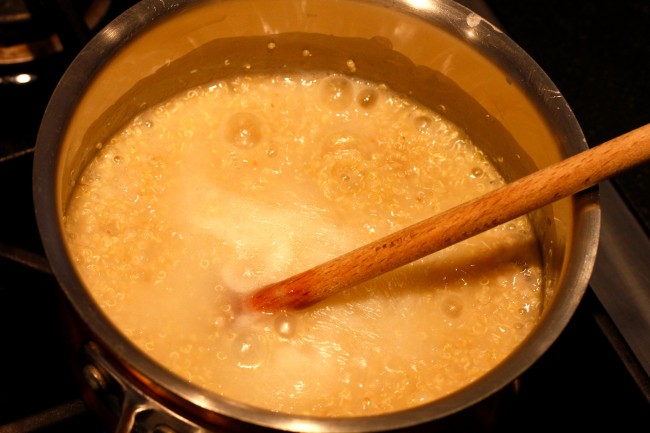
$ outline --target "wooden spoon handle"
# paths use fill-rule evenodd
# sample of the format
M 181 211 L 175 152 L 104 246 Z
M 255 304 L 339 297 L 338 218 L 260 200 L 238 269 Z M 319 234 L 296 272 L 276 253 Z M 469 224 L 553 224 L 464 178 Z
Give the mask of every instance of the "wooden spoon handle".
M 540 170 L 471 201 L 424 220 L 301 273 L 279 282 L 263 287 L 247 301 L 254 310 L 267 311 L 290 308 L 297 309 L 311 305 L 339 291 L 370 279 L 442 249 L 594 185 L 614 175 L 650 159 L 650 128 L 649 124 Z

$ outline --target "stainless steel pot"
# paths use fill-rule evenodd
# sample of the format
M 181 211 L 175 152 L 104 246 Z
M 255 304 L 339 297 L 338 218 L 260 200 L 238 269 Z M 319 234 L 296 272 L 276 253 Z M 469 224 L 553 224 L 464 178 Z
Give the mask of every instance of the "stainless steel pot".
M 534 61 L 498 29 L 474 13 L 449 0 L 416 1 L 412 0 L 260 0 L 184 1 L 144 0 L 117 18 L 84 48 L 60 81 L 45 114 L 38 136 L 34 167 L 34 195 L 36 215 L 45 250 L 68 305 L 72 346 L 88 404 L 121 431 L 247 431 L 270 429 L 294 431 L 379 431 L 427 426 L 428 430 L 471 426 L 473 413 L 491 410 L 494 399 L 541 356 L 562 331 L 575 310 L 587 286 L 598 243 L 600 212 L 595 188 L 535 212 L 531 216 L 541 244 L 544 261 L 545 308 L 539 325 L 512 355 L 475 383 L 445 398 L 406 411 L 359 418 L 312 418 L 268 412 L 217 396 L 189 384 L 144 355 L 109 322 L 81 282 L 68 255 L 61 223 L 71 189 L 99 144 L 139 111 L 191 86 L 228 75 L 276 69 L 328 69 L 382 81 L 439 110 L 468 131 L 510 181 L 587 148 L 580 127 L 559 91 Z

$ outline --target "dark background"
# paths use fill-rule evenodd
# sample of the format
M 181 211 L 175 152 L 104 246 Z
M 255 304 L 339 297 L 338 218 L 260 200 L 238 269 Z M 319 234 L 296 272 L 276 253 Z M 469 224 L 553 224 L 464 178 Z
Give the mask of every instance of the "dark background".
M 485 0 L 504 30 L 542 67 L 564 96 L 580 124 L 589 145 L 593 146 L 650 122 L 650 1 L 583 1 L 533 0 L 520 1 L 506 0 Z M 644 221 L 647 231 L 650 214 L 650 165 L 646 165 L 617 177 L 614 184 L 624 186 L 623 194 Z

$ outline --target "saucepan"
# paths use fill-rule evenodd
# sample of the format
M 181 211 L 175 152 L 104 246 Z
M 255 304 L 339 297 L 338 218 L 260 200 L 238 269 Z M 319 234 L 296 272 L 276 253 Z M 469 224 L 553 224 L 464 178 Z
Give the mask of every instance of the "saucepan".
M 536 210 L 529 217 L 538 239 L 542 263 L 544 300 L 539 323 L 516 349 L 493 369 L 466 386 L 439 399 L 402 410 L 365 416 L 339 417 L 296 415 L 255 407 L 202 388 L 168 370 L 137 347 L 111 321 L 90 294 L 71 257 L 63 226 L 69 199 L 84 170 L 105 142 L 136 114 L 194 86 L 238 74 L 284 70 L 326 70 L 380 82 L 444 114 L 468 133 L 509 182 L 588 148 L 584 136 L 566 101 L 544 71 L 500 29 L 475 13 L 450 0 L 143 0 L 119 16 L 87 44 L 64 74 L 49 103 L 38 134 L 33 179 L 36 216 L 45 251 L 59 283 L 65 319 L 70 336 L 70 356 L 88 406 L 111 427 L 119 431 L 248 431 L 269 430 L 322 432 L 408 430 L 440 431 L 492 427 L 500 408 L 516 390 L 513 384 L 556 340 L 575 311 L 588 284 L 599 240 L 600 211 L 596 187 Z

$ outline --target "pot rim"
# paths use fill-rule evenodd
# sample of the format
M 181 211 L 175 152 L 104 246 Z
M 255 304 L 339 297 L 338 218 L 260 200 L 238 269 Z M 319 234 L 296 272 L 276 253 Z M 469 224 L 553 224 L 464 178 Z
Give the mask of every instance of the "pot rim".
M 67 254 L 57 202 L 58 187 L 55 181 L 59 172 L 60 140 L 68 124 L 68 119 L 92 79 L 120 49 L 151 26 L 186 7 L 202 4 L 207 0 L 165 2 L 158 0 L 143 0 L 118 17 L 88 43 L 72 63 L 56 88 L 46 110 L 38 135 L 34 158 L 33 179 L 34 204 L 40 235 L 51 267 L 67 298 L 95 337 L 113 354 L 130 369 L 143 373 L 157 386 L 203 410 L 245 422 L 287 431 L 380 431 L 412 426 L 449 416 L 473 405 L 493 394 L 514 380 L 537 360 L 560 334 L 577 307 L 587 286 L 595 259 L 600 221 L 600 211 L 597 204 L 597 186 L 574 196 L 577 213 L 573 238 L 583 240 L 575 247 L 587 252 L 583 261 L 572 260 L 568 267 L 566 280 L 573 290 L 560 290 L 555 301 L 562 304 L 562 308 L 551 309 L 542 319 L 552 325 L 537 327 L 516 352 L 474 383 L 449 395 L 418 407 L 381 415 L 341 418 L 288 415 L 245 405 L 194 386 L 159 365 L 133 345 L 110 322 L 82 284 Z M 392 8 L 442 27 L 454 36 L 471 43 L 472 47 L 505 69 L 523 77 L 531 99 L 537 102 L 545 117 L 552 121 L 561 140 L 565 142 L 569 155 L 587 149 L 586 142 L 579 125 L 568 105 L 548 76 L 523 49 L 497 28 L 468 9 L 450 0 L 433 0 L 428 3 L 405 0 L 372 0 L 368 3 Z

